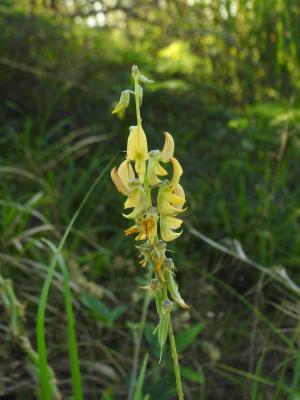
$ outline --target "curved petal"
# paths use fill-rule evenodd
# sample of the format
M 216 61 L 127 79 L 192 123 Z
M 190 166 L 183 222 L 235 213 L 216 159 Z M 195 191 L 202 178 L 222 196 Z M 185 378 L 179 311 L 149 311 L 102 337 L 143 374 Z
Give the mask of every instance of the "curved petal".
M 174 144 L 174 140 L 171 134 L 167 132 L 164 132 L 165 140 L 164 145 L 162 151 L 162 158 L 161 158 L 163 162 L 168 162 L 172 158 L 174 154 L 174 150 L 175 146 Z
M 168 174 L 166 170 L 160 165 L 159 161 L 157 161 L 155 165 L 155 173 L 160 176 L 166 176 Z
M 174 189 L 179 182 L 181 176 L 183 172 L 183 170 L 180 164 L 177 159 L 176 159 L 172 157 L 170 160 L 172 164 L 173 168 L 173 176 L 171 182 L 171 187 Z
M 169 216 L 173 216 L 186 210 L 177 207 L 182 206 L 184 202 L 182 198 L 172 194 L 169 188 L 160 188 L 158 192 L 157 200 L 157 204 L 158 212 L 162 215 Z M 178 206 L 176 207 L 171 204 L 172 201 L 174 203 Z
M 169 219 L 171 218 L 167 216 L 161 216 L 160 219 L 160 231 L 162 239 L 167 242 L 170 241 L 174 240 L 179 237 L 182 233 L 182 231 L 178 232 L 174 232 L 175 227 L 173 227 L 174 223 L 174 221 Z
M 178 196 L 183 198 L 184 200 L 185 198 L 185 193 L 183 187 L 179 184 L 177 184 L 174 189 L 173 193 Z
M 138 191 L 136 190 L 131 193 L 125 202 L 124 207 L 124 209 L 136 207 L 138 204 L 140 200 L 140 195 Z
M 120 165 L 118 169 L 118 174 L 123 182 L 124 184 L 128 185 L 129 182 L 135 179 L 135 174 L 130 162 L 128 160 L 124 160 Z
M 123 194 L 127 196 L 129 195 L 130 191 L 128 187 L 124 183 L 120 176 L 119 177 L 118 171 L 116 167 L 114 167 L 111 172 L 111 178 L 117 190 Z

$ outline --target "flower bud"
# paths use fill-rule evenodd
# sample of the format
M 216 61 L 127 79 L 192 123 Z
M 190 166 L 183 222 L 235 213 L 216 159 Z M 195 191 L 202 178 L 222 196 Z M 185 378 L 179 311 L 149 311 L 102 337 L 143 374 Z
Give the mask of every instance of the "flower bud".
M 140 77 L 140 73 L 138 68 L 137 65 L 133 65 L 132 68 L 132 75 L 134 79 L 139 79 Z
M 114 114 L 119 113 L 123 111 L 129 106 L 130 100 L 130 92 L 127 90 L 123 91 L 122 90 L 121 95 L 119 101 L 115 108 L 113 109 L 112 114 Z

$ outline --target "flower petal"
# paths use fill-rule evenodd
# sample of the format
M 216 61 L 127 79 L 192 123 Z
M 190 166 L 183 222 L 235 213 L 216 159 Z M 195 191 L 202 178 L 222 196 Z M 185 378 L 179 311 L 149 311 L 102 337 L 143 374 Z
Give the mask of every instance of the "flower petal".
M 140 200 L 140 193 L 136 190 L 131 193 L 130 193 L 128 198 L 127 199 L 124 204 L 124 209 L 136 207 L 138 204 Z
M 148 184 L 152 186 L 157 184 L 161 182 L 160 181 L 157 177 L 156 174 L 156 168 L 157 160 L 150 158 L 148 162 L 147 169 L 147 176 Z
M 135 164 L 135 169 L 138 175 L 142 183 L 144 180 L 144 176 L 146 169 L 145 160 L 143 159 L 136 159 Z
M 156 161 L 155 168 L 155 173 L 158 175 L 162 176 L 166 176 L 168 174 L 166 170 L 160 165 L 159 161 Z
M 170 228 L 172 229 L 176 229 L 180 228 L 183 222 L 182 220 L 171 216 L 167 216 L 169 217 L 166 217 L 167 222 Z
M 129 182 L 135 179 L 135 174 L 130 162 L 128 160 L 124 160 L 120 165 L 118 169 L 118 174 L 123 182 L 124 182 L 124 184 L 128 185 Z
M 184 203 L 184 199 L 180 197 L 173 194 L 170 187 L 164 188 L 165 187 L 160 187 L 158 193 L 157 200 L 157 204 L 158 212 L 162 215 L 167 216 L 174 216 L 179 213 L 180 213 L 186 210 L 181 208 Z M 176 205 L 177 207 L 173 206 Z
M 111 178 L 117 190 L 123 194 L 127 196 L 129 195 L 130 191 L 128 187 L 124 183 L 120 176 L 119 177 L 118 171 L 116 167 L 114 167 L 111 172 Z
M 164 162 L 168 162 L 173 157 L 174 153 L 174 149 L 175 145 L 174 144 L 174 140 L 171 134 L 167 132 L 164 132 L 165 140 L 164 145 L 162 151 L 162 161 Z
M 148 152 L 147 139 L 144 131 L 142 127 L 140 126 L 135 126 L 131 128 L 127 143 L 127 155 L 130 160 L 144 160 L 148 159 Z
M 176 207 L 182 207 L 185 202 L 185 198 L 179 196 L 173 193 L 169 193 L 168 195 L 168 199 L 171 204 Z
M 171 187 L 173 188 L 177 187 L 176 186 L 179 182 L 181 176 L 183 172 L 183 170 L 180 164 L 177 159 L 176 159 L 172 157 L 170 160 L 172 164 L 173 168 L 173 176 L 171 182 Z
M 169 219 L 170 217 L 161 215 L 160 218 L 160 231 L 162 239 L 167 242 L 170 241 L 174 240 L 179 237 L 182 233 L 182 231 L 178 232 L 174 232 L 172 228 L 172 225 L 173 221 Z

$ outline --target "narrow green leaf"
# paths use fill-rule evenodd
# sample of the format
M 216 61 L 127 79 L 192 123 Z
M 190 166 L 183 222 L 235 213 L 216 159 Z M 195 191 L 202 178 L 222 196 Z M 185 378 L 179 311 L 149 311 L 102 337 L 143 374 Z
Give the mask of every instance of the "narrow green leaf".
M 57 249 L 57 250 L 52 259 L 42 290 L 41 296 L 39 302 L 38 311 L 36 321 L 36 328 L 37 346 L 39 357 L 39 369 L 40 389 L 39 398 L 42 400 L 51 400 L 52 396 L 52 391 L 49 379 L 47 357 L 47 350 L 45 336 L 45 315 L 47 299 L 55 269 L 58 262 L 59 256 L 76 220 L 87 201 L 99 182 L 113 162 L 115 158 L 114 156 L 111 160 L 98 176 L 86 194 L 80 205 L 74 214 L 69 224 L 66 229 Z
M 88 294 L 81 295 L 81 301 L 84 305 L 90 312 L 93 317 L 94 318 L 101 321 L 111 327 L 115 321 L 125 312 L 126 306 L 122 305 L 115 308 L 111 310 L 100 300 L 93 296 Z
M 191 327 L 185 329 L 180 332 L 175 338 L 177 350 L 179 353 L 184 351 L 185 350 L 192 344 L 199 334 L 200 333 L 202 332 L 204 328 L 204 324 L 203 323 L 199 323 Z
M 72 303 L 72 296 L 69 281 L 69 274 L 62 255 L 60 255 L 58 262 L 59 262 L 63 276 L 63 281 L 65 301 L 66 312 L 67 318 L 67 324 L 68 342 L 72 381 L 73 397 L 74 400 L 83 400 L 83 392 L 81 382 L 80 367 L 76 334 L 75 322 Z M 45 239 L 43 240 L 50 248 L 54 254 L 57 252 L 57 248 L 49 240 Z

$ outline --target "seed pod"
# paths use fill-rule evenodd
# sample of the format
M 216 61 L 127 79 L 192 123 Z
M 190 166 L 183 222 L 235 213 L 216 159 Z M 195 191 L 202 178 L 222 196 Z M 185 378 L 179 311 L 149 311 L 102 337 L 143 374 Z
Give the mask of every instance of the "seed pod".
M 165 269 L 165 273 L 164 273 L 168 291 L 169 291 L 171 298 L 178 303 L 181 307 L 185 309 L 189 309 L 191 307 L 189 306 L 188 306 L 182 298 L 179 292 L 177 283 L 175 281 L 173 273 L 170 269 Z

